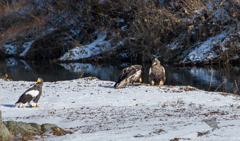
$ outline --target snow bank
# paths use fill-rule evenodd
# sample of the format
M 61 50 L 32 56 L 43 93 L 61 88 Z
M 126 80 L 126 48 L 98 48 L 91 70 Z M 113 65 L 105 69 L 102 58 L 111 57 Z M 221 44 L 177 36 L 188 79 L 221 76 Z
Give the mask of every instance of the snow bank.
M 228 94 L 202 91 L 189 86 L 164 86 L 160 87 L 154 86 L 143 86 L 128 87 L 121 89 L 113 89 L 114 82 L 110 81 L 106 81 L 90 78 L 83 78 L 69 81 L 45 82 L 43 88 L 43 93 L 38 105 L 40 108 L 36 109 L 28 108 L 14 108 L 14 104 L 18 99 L 21 94 L 35 82 L 17 81 L 5 81 L 0 78 L 0 106 L 2 113 L 3 121 L 12 120 L 16 121 L 33 122 L 40 124 L 47 123 L 52 123 L 57 125 L 62 128 L 75 132 L 61 137 L 50 136 L 44 139 L 45 141 L 52 140 L 60 141 L 97 140 L 167 140 L 175 139 L 202 140 L 240 140 L 239 133 L 240 122 L 239 118 L 240 110 L 239 97 Z M 214 127 L 207 124 L 206 120 L 212 120 Z M 216 119 L 215 123 L 212 119 Z
M 76 60 L 80 59 L 87 58 L 91 57 L 93 55 L 97 55 L 102 52 L 105 51 L 111 47 L 110 40 L 106 41 L 103 40 L 107 37 L 106 32 L 102 32 L 98 34 L 98 37 L 95 41 L 88 45 L 77 47 L 73 49 L 70 50 L 62 56 L 62 57 L 58 59 L 62 61 L 69 60 Z
M 236 30 L 232 27 L 226 26 L 224 31 L 220 34 L 209 38 L 206 41 L 197 43 L 197 47 L 196 47 L 187 55 L 183 61 L 183 62 L 188 63 L 189 61 L 192 62 L 201 62 L 213 60 L 219 57 L 220 54 L 229 49 L 227 45 L 227 41 L 228 43 L 232 37 L 238 34 L 238 31 L 234 31 Z M 239 43 L 235 41 L 234 43 L 236 44 L 240 44 Z M 236 60 L 238 57 L 239 56 L 236 56 Z M 216 49 L 216 46 L 219 46 L 219 48 L 217 47 Z
M 198 62 L 208 61 L 213 59 L 217 57 L 217 55 L 214 50 L 213 45 L 219 42 L 223 39 L 225 38 L 225 33 L 223 33 L 214 37 L 209 38 L 208 40 L 204 42 L 198 47 L 197 47 L 189 53 L 187 57 L 183 60 L 183 62 L 187 62 L 187 60 L 189 60 L 193 62 L 200 61 Z

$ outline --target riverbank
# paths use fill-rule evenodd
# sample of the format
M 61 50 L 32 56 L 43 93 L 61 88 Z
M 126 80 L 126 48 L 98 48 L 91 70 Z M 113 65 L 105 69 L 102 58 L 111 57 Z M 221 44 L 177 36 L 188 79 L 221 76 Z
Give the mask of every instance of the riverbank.
M 0 5 L 0 17 L 1 21 L 0 38 L 0 58 L 6 58 L 13 57 L 31 61 L 47 60 L 53 62 L 114 62 L 149 63 L 153 57 L 157 57 L 162 62 L 166 64 L 174 64 L 175 66 L 204 65 L 231 66 L 238 66 L 240 63 L 239 52 L 240 54 L 239 43 L 239 21 L 240 17 L 238 16 L 240 4 L 234 0 L 218 2 L 217 0 L 210 1 L 194 0 L 185 0 L 184 2 L 177 0 L 169 1 L 161 0 L 157 2 L 153 0 L 147 1 L 135 1 L 93 0 L 81 2 L 74 0 L 70 2 L 65 0 L 58 1 L 54 0 L 50 1 L 36 1 L 22 0 L 20 1 L 10 0 Z
M 93 78 L 84 78 L 67 81 L 45 82 L 43 88 L 43 93 L 38 105 L 39 109 L 25 108 L 15 108 L 14 104 L 18 99 L 21 94 L 35 82 L 17 81 L 5 81 L 0 78 L 0 105 L 2 112 L 3 121 L 13 121 L 34 122 L 38 124 L 50 123 L 58 126 L 68 131 L 72 131 L 74 133 L 63 136 L 50 136 L 43 140 L 100 140 L 170 140 L 185 139 L 192 140 L 239 140 L 238 131 L 240 124 L 239 120 L 240 110 L 239 97 L 228 93 L 202 91 L 190 86 L 168 86 L 156 87 L 141 85 L 120 89 L 113 89 L 114 82 L 110 81 L 104 81 Z M 42 138 L 38 137 L 39 141 Z

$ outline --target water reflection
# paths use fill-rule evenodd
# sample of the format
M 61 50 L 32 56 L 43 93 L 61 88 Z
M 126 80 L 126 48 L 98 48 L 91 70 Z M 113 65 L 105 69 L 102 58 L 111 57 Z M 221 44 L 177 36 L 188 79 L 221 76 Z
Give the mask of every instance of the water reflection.
M 116 81 L 122 69 L 130 65 L 129 63 L 117 64 L 112 65 L 108 64 L 98 64 L 76 63 L 60 64 L 45 62 L 38 62 L 32 63 L 26 62 L 22 60 L 17 60 L 10 58 L 12 59 L 0 60 L 0 73 L 4 74 L 7 73 L 12 80 L 16 81 L 20 80 L 31 81 L 36 81 L 39 76 L 45 81 L 53 82 L 51 81 L 69 80 L 79 78 L 83 75 L 83 77 L 94 76 L 102 80 L 107 80 Z M 238 67 L 226 68 L 199 68 L 195 67 L 189 68 L 190 67 L 180 68 L 174 68 L 169 66 L 165 66 L 166 74 L 166 85 L 188 85 L 196 87 L 200 89 L 208 90 L 213 91 L 217 89 L 217 91 L 232 92 L 234 87 L 236 87 L 235 80 L 237 84 L 240 83 L 240 70 Z M 144 83 L 148 83 L 148 71 L 151 64 L 144 64 L 143 69 L 142 78 Z
M 71 72 L 67 70 L 63 67 L 59 65 L 54 63 L 44 62 L 38 62 L 32 63 L 26 62 L 22 60 L 17 60 L 10 58 L 12 59 L 0 60 L 0 72 L 1 74 L 5 74 L 7 73 L 10 78 L 15 81 L 23 80 L 28 81 L 36 81 L 38 77 L 44 78 L 42 79 L 45 81 L 49 81 L 49 82 L 61 80 L 68 80 L 72 79 L 79 78 L 80 74 L 78 73 Z
M 233 92 L 233 88 L 236 87 L 235 82 L 236 79 L 237 84 L 240 79 L 239 70 L 238 68 L 233 68 L 229 69 L 225 68 L 199 68 L 195 67 L 189 68 L 171 68 L 167 67 L 167 84 L 172 85 L 190 85 L 198 88 L 201 89 L 213 91 L 218 90 L 216 91 L 229 92 Z M 232 74 L 234 75 L 229 75 Z

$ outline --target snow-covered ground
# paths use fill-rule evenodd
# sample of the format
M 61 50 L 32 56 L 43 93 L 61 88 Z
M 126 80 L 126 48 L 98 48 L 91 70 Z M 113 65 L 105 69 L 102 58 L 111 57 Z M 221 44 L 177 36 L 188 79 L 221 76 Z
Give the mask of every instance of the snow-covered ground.
M 41 108 L 15 108 L 14 103 L 18 100 L 19 96 L 35 82 L 17 81 L 5 81 L 0 78 L 0 106 L 2 113 L 3 121 L 14 120 L 12 121 L 34 122 L 39 124 L 48 123 L 53 123 L 64 129 L 73 131 L 73 134 L 68 134 L 64 136 L 50 136 L 43 141 L 53 140 L 60 141 L 72 140 L 70 141 L 89 140 L 168 140 L 174 139 L 187 140 L 240 140 L 239 132 L 240 122 L 239 118 L 240 110 L 239 97 L 218 92 L 208 92 L 199 90 L 189 86 L 156 86 L 151 86 L 139 85 L 132 88 L 131 86 L 121 89 L 113 89 L 114 82 L 88 78 L 82 78 L 68 81 L 48 82 L 44 82 L 43 93 L 38 105 Z

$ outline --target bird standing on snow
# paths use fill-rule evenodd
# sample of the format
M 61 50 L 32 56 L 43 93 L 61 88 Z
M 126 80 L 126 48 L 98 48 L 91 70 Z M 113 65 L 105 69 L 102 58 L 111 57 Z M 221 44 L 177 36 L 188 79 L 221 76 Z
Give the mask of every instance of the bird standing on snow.
M 155 57 L 152 61 L 152 67 L 150 67 L 149 72 L 149 79 L 150 83 L 152 86 L 157 85 L 161 86 L 162 85 L 163 85 L 166 79 L 165 75 L 165 71 L 164 67 L 160 64 L 160 61 L 156 58 Z
M 28 104 L 33 108 L 38 108 L 37 103 L 39 100 L 42 93 L 43 80 L 40 78 L 38 78 L 37 82 L 34 86 L 30 88 L 21 95 L 19 99 L 16 103 L 16 104 L 15 108 L 16 107 L 20 106 L 20 108 L 22 107 L 26 108 L 24 107 Z
M 130 83 L 131 83 L 131 84 L 133 88 L 133 84 L 135 83 L 135 81 L 139 80 L 140 82 L 142 81 L 141 77 L 142 67 L 141 65 L 130 65 L 132 66 L 123 69 L 122 72 L 114 86 L 116 89 L 124 87 Z

